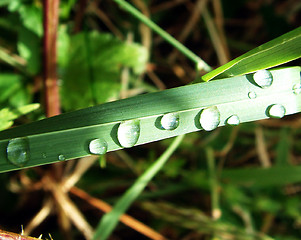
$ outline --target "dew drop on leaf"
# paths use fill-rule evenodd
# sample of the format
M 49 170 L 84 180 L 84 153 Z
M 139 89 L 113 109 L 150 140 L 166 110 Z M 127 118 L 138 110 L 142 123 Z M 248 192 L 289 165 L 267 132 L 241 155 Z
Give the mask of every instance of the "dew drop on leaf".
M 248 94 L 248 97 L 251 99 L 255 99 L 257 96 L 256 92 L 252 91 L 251 90 Z
M 100 155 L 105 154 L 107 152 L 108 146 L 106 141 L 99 139 L 93 139 L 95 140 L 91 140 L 89 144 L 89 150 L 91 154 L 95 154 Z
M 268 116 L 274 118 L 281 118 L 285 115 L 286 111 L 285 107 L 283 105 L 279 104 L 275 104 L 270 106 L 269 105 L 268 112 Z
M 229 117 L 226 121 L 227 124 L 229 125 L 236 126 L 234 125 L 239 125 L 240 124 L 240 120 L 238 116 L 237 115 L 233 115 Z
M 254 73 L 253 78 L 257 85 L 258 84 L 261 88 L 265 88 L 270 87 L 273 81 L 273 77 L 270 71 L 263 69 L 265 70 L 260 70 Z
M 163 129 L 168 130 L 172 130 L 176 129 L 179 125 L 179 114 L 175 113 L 170 113 L 163 115 L 163 117 L 161 119 L 161 125 Z
M 299 83 L 298 83 L 294 85 L 293 88 L 293 93 L 296 94 L 296 95 L 301 93 L 301 84 Z
M 209 131 L 214 130 L 219 125 L 220 121 L 220 113 L 217 107 L 215 106 L 211 106 L 213 107 L 209 107 L 202 110 L 200 116 L 200 122 L 201 126 L 204 130 Z
M 59 154 L 58 156 L 58 160 L 61 161 L 65 161 L 66 159 L 66 158 L 63 154 Z
M 117 131 L 117 137 L 119 142 L 122 147 L 126 148 L 133 147 L 137 142 L 140 135 L 140 121 L 138 120 L 128 120 L 120 123 L 120 124 Z
M 29 143 L 27 138 L 14 138 L 16 139 L 11 139 L 8 144 L 6 151 L 7 151 L 7 159 L 13 164 L 19 167 L 23 167 L 28 161 L 30 157 Z

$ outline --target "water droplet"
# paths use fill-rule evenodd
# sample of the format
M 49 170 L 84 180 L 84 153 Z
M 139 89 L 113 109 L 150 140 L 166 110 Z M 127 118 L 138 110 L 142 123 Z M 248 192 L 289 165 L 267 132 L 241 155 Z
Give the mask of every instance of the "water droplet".
M 163 117 L 161 119 L 161 125 L 163 129 L 168 130 L 173 130 L 177 128 L 179 124 L 179 114 L 175 113 L 170 113 L 163 115 Z
M 255 99 L 257 96 L 256 92 L 252 91 L 251 90 L 248 94 L 248 97 L 251 99 Z
M 107 142 L 103 140 L 99 139 L 95 139 L 91 141 L 90 140 L 89 146 L 89 150 L 91 154 L 94 154 L 101 155 L 106 153 L 108 148 Z
M 296 94 L 300 94 L 301 92 L 301 84 L 299 83 L 298 83 L 294 85 L 293 88 L 293 93 Z
M 42 158 L 45 158 L 43 159 L 47 158 L 47 156 L 45 152 L 42 153 Z
M 59 154 L 58 156 L 58 160 L 61 161 L 65 161 L 66 159 L 66 158 L 63 154 Z
M 26 138 L 16 138 L 10 140 L 7 147 L 7 157 L 10 162 L 15 165 L 19 167 L 23 167 L 28 161 L 30 157 L 29 144 L 28 139 Z
M 220 122 L 220 113 L 217 107 L 215 106 L 211 106 L 213 107 L 210 107 L 203 109 L 200 115 L 200 123 L 203 129 L 207 131 L 210 131 L 216 129 Z
M 240 124 L 240 120 L 238 116 L 237 115 L 233 115 L 229 117 L 226 121 L 227 124 L 235 126 L 235 125 L 239 125 Z
M 275 104 L 270 106 L 269 105 L 268 112 L 269 117 L 276 118 L 281 118 L 285 115 L 286 111 L 285 107 L 283 105 L 279 104 Z
M 140 121 L 138 120 L 128 120 L 120 123 L 120 124 L 117 131 L 117 136 L 118 140 L 122 147 L 129 148 L 129 147 L 133 147 L 137 142 L 140 135 Z
M 265 88 L 270 87 L 273 81 L 273 77 L 270 71 L 263 69 L 265 70 L 260 70 L 254 73 L 253 78 L 257 85 L 258 84 L 261 88 Z

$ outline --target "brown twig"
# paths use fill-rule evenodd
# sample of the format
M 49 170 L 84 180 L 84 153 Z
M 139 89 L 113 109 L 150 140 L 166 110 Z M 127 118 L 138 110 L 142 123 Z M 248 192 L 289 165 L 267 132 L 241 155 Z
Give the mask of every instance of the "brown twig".
M 56 57 L 57 57 L 56 51 L 57 43 L 56 39 L 57 39 L 58 16 L 59 6 L 59 0 L 44 0 L 44 6 L 43 10 L 44 18 L 43 22 L 44 26 L 44 62 L 43 60 L 44 68 L 44 76 L 45 98 L 45 103 L 46 113 L 47 117 L 48 117 L 60 114 L 60 108 L 59 91 L 57 81 L 56 63 L 57 63 Z
M 152 229 L 140 222 L 130 216 L 126 214 L 124 214 L 120 217 L 120 221 L 124 223 L 126 225 L 146 236 L 154 240 L 167 240 L 166 238 Z M 99 209 L 104 212 L 108 212 L 112 210 L 112 207 L 108 204 L 99 199 L 92 197 L 85 192 L 80 189 L 76 187 L 72 187 L 70 190 L 71 193 L 83 199 L 91 205 Z

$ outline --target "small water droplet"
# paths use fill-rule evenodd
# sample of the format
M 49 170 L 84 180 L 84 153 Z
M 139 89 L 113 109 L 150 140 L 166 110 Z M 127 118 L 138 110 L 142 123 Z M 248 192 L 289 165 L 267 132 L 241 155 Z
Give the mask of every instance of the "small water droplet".
M 45 152 L 42 153 L 42 158 L 45 158 L 43 159 L 47 158 L 47 156 Z
M 95 139 L 91 141 L 90 140 L 89 146 L 89 150 L 91 154 L 94 154 L 101 155 L 106 153 L 108 148 L 107 142 L 103 140 L 99 139 Z
M 8 144 L 6 151 L 7 151 L 7 157 L 10 162 L 15 165 L 19 167 L 23 167 L 28 161 L 30 157 L 29 144 L 28 139 L 26 138 L 14 138 L 16 139 L 11 139 Z
M 227 124 L 235 126 L 235 125 L 239 125 L 240 124 L 240 120 L 238 116 L 237 115 L 233 115 L 229 117 L 226 121 Z
M 120 123 L 120 124 L 117 131 L 117 136 L 118 140 L 122 147 L 129 148 L 129 147 L 133 147 L 137 142 L 140 135 L 140 121 L 138 120 L 128 120 Z
M 179 114 L 175 113 L 170 113 L 163 115 L 163 117 L 161 119 L 161 125 L 163 129 L 168 130 L 172 130 L 176 129 L 179 125 Z
M 59 154 L 58 156 L 58 160 L 61 161 L 65 161 L 66 159 L 66 158 L 63 154 Z
M 268 112 L 268 116 L 274 118 L 281 118 L 285 115 L 286 111 L 285 107 L 283 105 L 279 104 L 275 104 L 270 106 L 269 105 Z
M 248 97 L 251 99 L 255 99 L 257 96 L 256 92 L 252 91 L 251 90 L 248 94 Z
M 215 106 L 211 106 L 213 107 L 210 107 L 203 109 L 200 115 L 200 122 L 201 126 L 204 130 L 209 131 L 214 130 L 219 125 L 220 121 L 220 113 L 217 107 Z
M 294 85 L 293 88 L 293 93 L 296 94 L 300 94 L 301 92 L 301 84 L 299 83 L 298 83 Z
M 270 87 L 273 81 L 273 77 L 270 71 L 263 69 L 265 70 L 260 70 L 254 73 L 253 78 L 257 85 L 258 84 L 261 88 L 265 88 Z

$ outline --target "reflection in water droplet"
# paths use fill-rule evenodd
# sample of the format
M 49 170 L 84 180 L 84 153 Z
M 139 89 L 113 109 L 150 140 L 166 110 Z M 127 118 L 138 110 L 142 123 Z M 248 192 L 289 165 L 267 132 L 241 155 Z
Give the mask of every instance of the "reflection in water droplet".
M 11 139 L 9 142 L 6 150 L 7 154 L 7 159 L 13 164 L 19 167 L 23 167 L 28 161 L 30 157 L 29 144 L 29 143 L 27 138 L 14 138 L 16 139 Z
M 252 91 L 251 90 L 248 94 L 248 97 L 251 99 L 255 99 L 257 96 L 256 92 Z
M 273 81 L 273 77 L 270 71 L 263 69 L 265 70 L 260 70 L 254 73 L 253 78 L 256 83 L 262 88 L 266 88 L 270 86 L 272 86 L 271 85 Z
M 293 93 L 296 94 L 300 94 L 301 92 L 301 84 L 299 83 L 298 83 L 294 85 L 293 88 Z
M 161 125 L 163 129 L 168 130 L 173 130 L 177 128 L 179 124 L 179 114 L 175 113 L 170 113 L 163 115 L 163 117 L 161 119 Z
M 103 140 L 99 139 L 95 139 L 91 141 L 90 140 L 89 146 L 89 150 L 91 154 L 94 154 L 101 155 L 106 153 L 108 148 L 107 142 Z
M 200 123 L 203 129 L 207 131 L 210 131 L 216 129 L 220 122 L 220 113 L 217 107 L 215 106 L 211 106 L 213 107 L 209 107 L 202 110 L 200 116 Z
M 61 161 L 65 161 L 66 159 L 66 158 L 63 154 L 59 154 L 58 156 L 58 160 Z
M 281 118 L 285 115 L 286 111 L 285 107 L 283 105 L 279 104 L 275 104 L 270 106 L 269 105 L 268 112 L 268 116 L 274 118 Z
M 117 136 L 118 140 L 122 147 L 129 148 L 129 147 L 133 147 L 137 142 L 140 135 L 140 121 L 138 120 L 126 120 L 128 121 L 121 122 L 118 128 L 117 132 Z
M 229 117 L 226 121 L 227 124 L 235 126 L 233 125 L 239 125 L 240 124 L 240 120 L 238 116 L 237 115 L 233 115 Z

